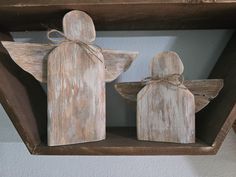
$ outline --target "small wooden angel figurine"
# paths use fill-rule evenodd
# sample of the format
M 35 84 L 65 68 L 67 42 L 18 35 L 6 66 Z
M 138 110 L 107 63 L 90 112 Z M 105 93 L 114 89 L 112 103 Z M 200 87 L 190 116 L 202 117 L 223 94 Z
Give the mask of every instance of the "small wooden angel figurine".
M 105 81 L 111 81 L 118 77 L 119 74 L 129 67 L 133 59 L 137 56 L 137 52 L 127 52 L 107 50 L 102 49 L 92 44 L 96 36 L 95 28 L 92 19 L 84 12 L 75 10 L 66 14 L 63 19 L 63 33 L 56 30 L 50 31 L 61 34 L 64 38 L 58 46 L 52 45 L 18 43 L 12 42 L 2 42 L 5 47 L 14 61 L 25 70 L 32 74 L 35 78 L 42 82 L 47 82 L 48 94 L 48 145 L 50 146 L 71 144 L 96 141 L 105 139 Z
M 151 77 L 146 82 L 146 86 L 138 93 L 137 98 L 137 132 L 139 140 L 160 141 L 166 142 L 185 143 L 195 143 L 195 107 L 194 96 L 183 84 L 181 79 L 184 67 L 180 59 L 176 53 L 170 52 L 157 54 L 153 59 L 151 65 Z
M 180 58 L 175 52 L 162 52 L 154 57 L 151 63 L 151 77 L 139 82 L 119 83 L 115 85 L 116 90 L 125 98 L 131 101 L 137 101 L 137 136 L 139 140 L 154 141 L 180 143 L 195 143 L 195 112 L 197 112 L 204 108 L 210 101 L 212 99 L 216 97 L 223 86 L 223 80 L 219 79 L 194 80 L 184 81 L 182 75 L 184 68 Z

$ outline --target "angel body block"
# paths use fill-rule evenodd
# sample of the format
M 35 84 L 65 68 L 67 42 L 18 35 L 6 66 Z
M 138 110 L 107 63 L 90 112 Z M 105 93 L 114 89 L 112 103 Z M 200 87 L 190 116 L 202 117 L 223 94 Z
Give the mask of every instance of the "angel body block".
M 48 60 L 48 145 L 56 145 L 80 143 L 86 142 L 97 141 L 105 139 L 105 93 L 104 70 L 104 64 L 93 56 L 88 56 L 85 50 L 75 43 L 68 42 L 64 42 L 50 53 Z M 98 52 L 99 58 L 103 61 L 102 54 Z
M 166 142 L 183 143 L 195 143 L 195 108 L 194 95 L 182 84 L 178 85 L 174 79 L 171 83 L 165 82 L 154 82 L 147 85 L 138 93 L 137 98 L 137 134 L 139 140 L 154 141 Z M 182 74 L 183 70 L 183 65 L 177 54 L 173 52 L 165 52 L 154 57 L 151 67 L 152 67 L 152 77 L 158 76 L 160 78 L 164 78 L 170 75 L 177 74 Z

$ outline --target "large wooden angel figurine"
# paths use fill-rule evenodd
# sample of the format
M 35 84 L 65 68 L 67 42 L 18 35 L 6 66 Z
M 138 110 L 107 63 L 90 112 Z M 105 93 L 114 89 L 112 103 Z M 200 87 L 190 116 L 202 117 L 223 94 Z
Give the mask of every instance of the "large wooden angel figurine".
M 26 71 L 32 74 L 35 78 L 41 82 L 46 82 L 48 91 L 48 145 L 50 146 L 71 144 L 96 141 L 105 139 L 105 83 L 115 79 L 124 71 L 128 68 L 132 61 L 137 56 L 137 52 L 128 52 L 109 50 L 104 50 L 93 44 L 96 36 L 95 28 L 92 19 L 84 12 L 75 10 L 66 14 L 63 19 L 63 33 L 53 29 L 50 33 L 54 32 L 61 34 L 65 38 L 57 45 L 50 45 L 26 43 L 22 43 L 3 41 L 2 44 L 8 51 L 13 60 Z
M 184 81 L 182 74 L 184 69 L 182 61 L 175 52 L 162 52 L 154 57 L 151 63 L 151 77 L 149 77 L 140 82 L 128 83 L 119 83 L 115 86 L 118 92 L 124 97 L 132 101 L 137 101 L 137 136 L 139 140 L 166 142 L 181 143 L 195 143 L 195 112 L 199 111 L 207 105 L 219 92 L 223 86 L 223 80 L 219 79 Z

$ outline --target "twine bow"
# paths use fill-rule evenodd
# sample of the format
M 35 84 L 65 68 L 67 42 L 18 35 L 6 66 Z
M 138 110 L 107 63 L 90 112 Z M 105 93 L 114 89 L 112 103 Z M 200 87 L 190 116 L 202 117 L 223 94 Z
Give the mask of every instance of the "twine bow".
M 172 75 L 168 75 L 164 77 L 152 76 L 154 77 L 148 77 L 142 80 L 141 83 L 143 85 L 148 85 L 154 83 L 159 83 L 164 82 L 177 87 L 183 89 L 187 89 L 187 88 L 182 86 L 182 85 L 184 81 L 184 76 L 180 74 L 170 74 Z M 139 98 L 140 99 L 144 96 L 150 87 L 148 87 L 145 91 Z
M 152 83 L 156 83 L 165 82 L 167 83 L 178 87 L 183 84 L 184 80 L 184 76 L 180 74 L 170 74 L 172 75 L 168 75 L 164 77 L 155 76 L 151 77 L 148 77 L 144 79 L 140 82 L 142 82 L 142 85 L 148 85 Z
M 102 48 L 97 45 L 90 43 L 86 43 L 80 40 L 71 40 L 66 37 L 64 33 L 55 29 L 51 29 L 53 30 L 48 31 L 47 36 L 48 39 L 53 42 L 59 43 L 59 44 L 63 42 L 72 42 L 78 44 L 81 48 L 85 50 L 87 55 L 88 55 L 90 59 L 91 58 L 94 63 L 93 57 L 92 59 L 91 55 L 96 57 L 99 61 L 103 63 L 103 62 L 99 57 L 97 54 L 97 51 L 92 47 L 94 47 L 100 51 L 101 53 L 102 49 Z M 56 33 L 63 37 L 65 39 L 59 40 L 54 39 L 51 37 L 52 33 Z

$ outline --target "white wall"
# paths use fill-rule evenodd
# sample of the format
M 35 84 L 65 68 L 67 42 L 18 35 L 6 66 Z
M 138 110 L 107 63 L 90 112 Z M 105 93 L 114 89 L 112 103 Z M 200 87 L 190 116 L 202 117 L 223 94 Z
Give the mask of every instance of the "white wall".
M 82 176 L 91 177 L 100 176 L 104 177 L 113 176 L 135 177 L 148 176 L 175 177 L 232 177 L 236 176 L 236 135 L 231 131 L 223 145 L 219 153 L 215 156 L 174 156 L 176 157 L 165 156 L 125 157 L 127 156 L 107 157 L 77 156 L 73 157 L 43 156 L 30 156 L 9 120 L 3 109 L 0 106 L 0 177 L 67 177 Z M 117 81 L 136 81 L 145 77 L 149 74 L 148 67 L 148 63 L 156 53 L 165 50 L 172 50 L 178 52 L 185 66 L 185 72 L 184 74 L 186 79 L 195 79 L 206 78 L 211 70 L 231 35 L 233 31 L 221 30 L 211 30 L 207 31 L 204 30 L 200 31 L 147 31 L 98 32 L 97 42 L 100 46 L 108 48 L 130 50 L 136 50 L 140 52 L 139 56 L 128 71 L 121 75 Z M 114 82 L 107 85 L 107 124 L 110 126 L 126 126 L 135 125 L 135 113 L 123 99 L 117 94 L 113 88 Z M 13 33 L 15 40 L 19 41 L 42 42 L 47 42 L 44 32 L 32 32 L 30 33 Z

